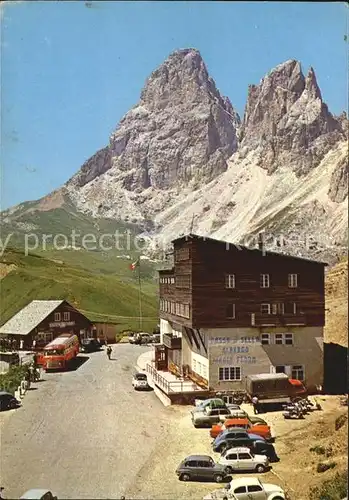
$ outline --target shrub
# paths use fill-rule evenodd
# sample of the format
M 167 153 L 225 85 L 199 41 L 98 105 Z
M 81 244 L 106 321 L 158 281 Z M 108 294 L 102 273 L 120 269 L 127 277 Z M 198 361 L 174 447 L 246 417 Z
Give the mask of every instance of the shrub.
M 315 445 L 317 446 L 310 448 L 310 451 L 313 452 L 317 453 L 319 455 L 324 455 L 327 457 L 328 457 L 332 456 L 333 452 L 332 448 L 331 447 L 327 447 Z
M 316 446 L 309 449 L 311 450 L 309 451 L 314 452 L 320 455 L 324 455 L 326 452 L 326 451 L 325 447 L 321 446 Z
M 341 500 L 346 497 L 348 491 L 347 486 L 348 476 L 348 472 L 346 471 L 341 473 L 337 473 L 332 479 L 324 481 L 323 484 L 318 487 L 311 488 L 309 495 L 309 500 Z
M 340 416 L 335 420 L 335 428 L 336 432 L 338 430 L 345 425 L 346 422 L 348 417 L 347 418 L 347 414 L 344 414 Z
M 324 472 L 329 469 L 333 468 L 337 465 L 336 462 L 332 462 L 326 463 L 319 462 L 317 466 L 317 472 L 320 473 Z
M 8 372 L 0 375 L 0 390 L 9 392 L 14 395 L 14 394 L 21 382 L 27 370 L 27 366 L 11 366 Z

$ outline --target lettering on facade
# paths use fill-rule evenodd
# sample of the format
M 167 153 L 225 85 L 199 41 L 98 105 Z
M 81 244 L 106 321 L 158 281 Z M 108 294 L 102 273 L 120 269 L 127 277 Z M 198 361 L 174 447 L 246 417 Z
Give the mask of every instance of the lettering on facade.
M 223 347 L 222 351 L 224 355 L 225 354 L 231 353 L 229 354 L 236 353 L 248 353 L 249 351 L 249 347 L 245 346 L 235 346 L 233 347 Z
M 213 337 L 209 339 L 209 343 L 214 345 L 221 344 L 232 343 L 253 344 L 261 343 L 261 341 L 260 337 Z
M 254 364 L 257 362 L 256 357 L 248 356 L 238 356 L 235 358 L 231 356 L 219 356 L 214 358 L 213 359 L 213 363 L 216 364 L 232 365 L 249 364 Z
M 75 324 L 75 322 L 74 321 L 70 321 L 68 322 L 55 322 L 49 323 L 49 327 L 52 328 L 63 328 L 69 326 L 74 326 Z

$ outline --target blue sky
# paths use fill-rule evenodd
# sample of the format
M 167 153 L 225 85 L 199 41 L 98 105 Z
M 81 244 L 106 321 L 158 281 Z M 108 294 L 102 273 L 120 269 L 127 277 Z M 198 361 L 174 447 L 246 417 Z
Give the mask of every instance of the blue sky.
M 338 114 L 347 107 L 347 45 L 344 40 L 349 10 L 344 3 L 233 2 L 108 2 L 96 1 L 88 8 L 83 1 L 29 2 L 7 3 L 1 7 L 2 31 L 1 161 L 2 173 L 2 209 L 26 200 L 40 198 L 68 180 L 92 154 L 107 144 L 111 133 L 122 116 L 136 103 L 147 76 L 175 49 L 189 47 L 199 48 L 209 70 L 222 94 L 229 96 L 234 106 L 242 116 L 246 100 L 248 84 L 257 83 L 270 69 L 290 58 L 301 60 L 303 72 L 313 65 L 324 98 L 333 113 Z

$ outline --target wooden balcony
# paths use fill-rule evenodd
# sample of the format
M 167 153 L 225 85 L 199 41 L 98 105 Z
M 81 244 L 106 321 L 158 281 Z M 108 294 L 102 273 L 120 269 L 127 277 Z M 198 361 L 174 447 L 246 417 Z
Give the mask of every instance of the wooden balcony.
M 251 316 L 251 326 L 259 327 L 270 326 L 306 326 L 307 323 L 305 314 L 280 314 L 276 315 L 272 314 L 252 313 Z
M 182 347 L 182 341 L 181 337 L 176 337 L 172 335 L 174 334 L 164 334 L 163 337 L 163 345 L 172 350 L 173 349 L 181 349 Z

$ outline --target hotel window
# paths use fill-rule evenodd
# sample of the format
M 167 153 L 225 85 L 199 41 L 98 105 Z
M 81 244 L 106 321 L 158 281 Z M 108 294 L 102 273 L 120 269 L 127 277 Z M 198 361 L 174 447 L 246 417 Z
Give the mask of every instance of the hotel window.
M 298 275 L 296 274 L 288 274 L 288 287 L 293 288 L 297 288 L 298 284 Z
M 284 314 L 284 303 L 275 303 L 273 304 L 272 305 L 272 313 L 273 315 L 277 315 Z
M 203 366 L 203 376 L 206 380 L 207 378 L 207 368 L 204 364 Z
M 55 313 L 54 314 L 54 321 L 56 322 L 60 322 L 61 320 L 61 313 L 59 312 Z
M 260 277 L 260 287 L 263 288 L 269 288 L 270 284 L 270 281 L 269 274 L 261 274 Z
M 281 333 L 279 334 L 275 334 L 275 344 L 283 344 L 283 334 Z
M 268 333 L 262 333 L 261 336 L 261 344 L 264 345 L 269 345 L 270 343 L 270 334 Z
M 223 368 L 219 368 L 219 381 L 234 381 L 241 380 L 241 367 L 221 367 Z
M 227 305 L 227 312 L 226 310 L 227 318 L 230 319 L 235 319 L 235 303 L 231 303 Z
M 197 363 L 195 359 L 194 359 L 192 363 L 192 368 L 195 373 L 197 369 L 196 365 Z
M 235 288 L 235 274 L 229 274 L 225 276 L 225 287 L 229 289 L 231 289 Z
M 197 362 L 197 372 L 200 376 L 202 372 L 202 366 L 200 362 Z
M 64 312 L 63 315 L 63 320 L 66 321 L 70 321 L 70 312 Z
M 177 262 L 180 261 L 187 260 L 190 258 L 190 254 L 188 246 L 183 248 L 180 248 L 175 251 L 175 259 Z
M 283 365 L 279 365 L 275 367 L 275 373 L 286 373 L 286 367 Z
M 296 303 L 293 303 L 293 314 L 296 315 L 297 313 L 297 307 Z
M 304 381 L 305 377 L 305 373 L 304 366 L 302 365 L 293 365 L 291 371 L 291 377 L 292 379 L 296 379 L 302 381 Z
M 261 313 L 264 314 L 270 314 L 270 308 L 271 310 L 270 304 L 266 303 L 262 303 L 261 306 Z
M 176 278 L 176 287 L 179 288 L 186 288 L 186 289 L 190 288 L 190 275 L 188 274 L 186 275 L 177 275 Z
M 285 333 L 284 336 L 284 343 L 287 345 L 293 345 L 293 333 Z

